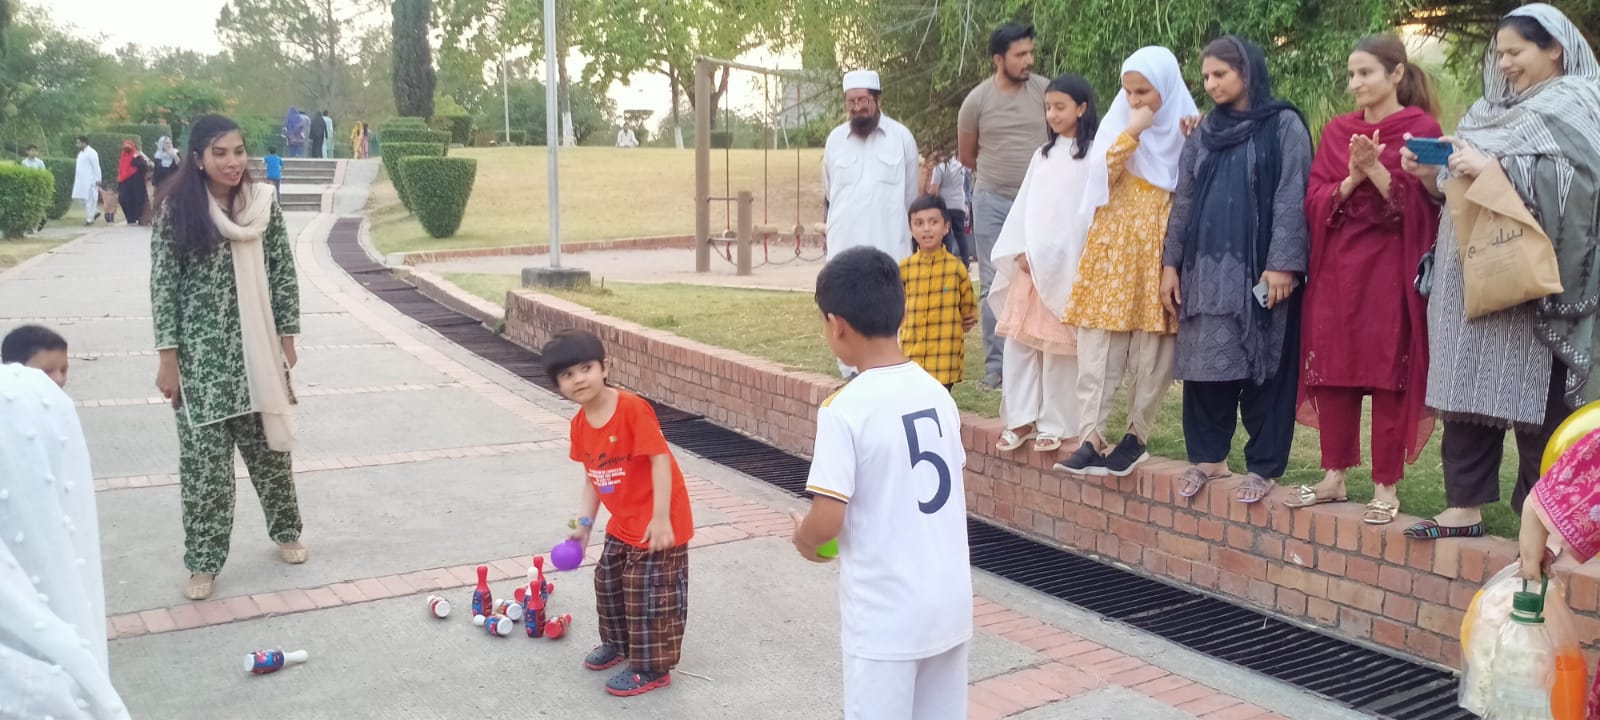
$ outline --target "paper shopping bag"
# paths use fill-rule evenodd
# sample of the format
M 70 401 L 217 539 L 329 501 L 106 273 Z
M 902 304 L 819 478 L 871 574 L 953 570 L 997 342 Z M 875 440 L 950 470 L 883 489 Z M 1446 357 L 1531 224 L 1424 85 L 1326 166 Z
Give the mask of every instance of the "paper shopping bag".
M 1445 188 L 1453 219 L 1462 262 L 1467 318 L 1474 319 L 1562 291 L 1558 265 L 1552 242 L 1532 215 L 1498 164 L 1493 164 L 1474 180 L 1458 177 L 1449 180 Z

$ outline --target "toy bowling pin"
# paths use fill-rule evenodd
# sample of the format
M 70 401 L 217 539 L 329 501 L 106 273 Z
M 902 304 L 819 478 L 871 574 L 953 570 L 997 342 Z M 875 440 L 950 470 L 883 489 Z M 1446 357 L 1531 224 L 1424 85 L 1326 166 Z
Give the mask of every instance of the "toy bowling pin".
M 528 569 L 528 577 L 529 583 L 526 588 L 521 588 L 522 607 L 526 636 L 532 638 L 542 637 L 545 620 L 545 603 L 543 595 L 537 590 L 540 579 L 538 567 L 536 566 Z
M 477 566 L 478 583 L 473 593 L 471 608 L 474 615 L 493 615 L 493 601 L 487 578 L 488 570 L 487 566 Z
M 474 615 L 474 624 L 484 627 L 487 633 L 492 636 L 501 637 L 509 636 L 513 628 L 513 624 L 508 617 L 498 615 L 489 617 L 481 615 Z
M 451 604 L 446 599 L 436 595 L 430 595 L 427 600 L 429 612 L 433 617 L 442 619 L 448 617 L 451 609 Z
M 563 637 L 566 631 L 570 626 L 572 619 L 571 614 L 566 614 L 559 617 L 549 620 L 545 628 L 544 634 L 546 638 L 553 640 Z
M 303 650 L 286 652 L 281 650 L 259 650 L 247 655 L 244 660 L 244 669 L 247 673 L 258 674 L 267 674 L 275 672 L 290 664 L 297 664 L 306 662 L 308 658 L 308 652 Z
M 520 621 L 524 616 L 523 608 L 520 604 L 511 600 L 501 599 L 494 604 L 494 614 L 499 615 L 503 615 L 514 622 Z

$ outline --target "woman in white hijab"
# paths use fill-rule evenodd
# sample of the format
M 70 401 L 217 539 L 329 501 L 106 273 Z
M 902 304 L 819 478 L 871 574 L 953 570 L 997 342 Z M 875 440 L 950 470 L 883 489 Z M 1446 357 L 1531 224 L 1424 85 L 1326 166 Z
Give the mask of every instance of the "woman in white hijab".
M 1073 286 L 1088 227 L 1088 216 L 1079 200 L 1091 175 L 1089 153 L 1099 124 L 1094 97 L 1088 82 L 1077 75 L 1063 75 L 1051 81 L 1044 95 L 1050 140 L 1034 153 L 1021 187 L 991 254 L 996 277 L 987 299 L 998 320 L 996 332 L 1004 338 L 1002 416 L 1006 426 L 995 446 L 1002 451 L 1015 451 L 1031 438 L 1034 452 L 1056 452 L 1066 434 L 1077 430 L 1078 406 L 1075 388 L 1078 375 L 1076 334 L 1059 320 Z
M 1092 175 L 1083 197 L 1083 208 L 1094 216 L 1063 321 L 1078 328 L 1079 369 L 1077 398 L 1081 414 L 1076 434 L 1082 445 L 1056 468 L 1074 474 L 1124 477 L 1148 457 L 1147 448 L 1155 417 L 1172 377 L 1176 319 L 1167 313 L 1160 299 L 1163 241 L 1178 179 L 1179 160 L 1184 146 L 1182 120 L 1198 114 L 1174 54 L 1166 48 L 1151 46 L 1136 51 L 1122 66 L 1122 90 L 1108 110 L 1090 154 Z M 1130 406 L 1128 430 L 1113 450 L 1108 446 L 1106 434 L 1112 399 L 1125 374 L 1129 376 Z
M 87 448 L 71 399 L 43 372 L 17 364 L 0 365 L 0 718 L 128 718 L 128 712 L 110 681 L 108 670 L 104 597 L 95 495 Z
M 181 163 L 181 157 L 174 147 L 171 138 L 167 136 L 162 136 L 157 143 L 157 147 L 154 157 L 154 165 L 152 177 L 153 186 L 159 189 L 165 179 L 171 176 L 177 170 Z

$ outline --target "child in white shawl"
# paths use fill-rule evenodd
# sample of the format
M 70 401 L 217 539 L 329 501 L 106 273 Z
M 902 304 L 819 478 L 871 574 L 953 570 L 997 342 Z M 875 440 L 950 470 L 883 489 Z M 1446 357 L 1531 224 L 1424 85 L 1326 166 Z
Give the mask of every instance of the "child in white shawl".
M 1076 336 L 1074 329 L 1062 324 L 1060 318 L 1068 302 L 1089 223 L 1081 199 L 1090 172 L 1087 157 L 1099 122 L 1090 85 L 1078 75 L 1062 75 L 1050 83 L 1044 96 L 1050 140 L 1034 154 L 1023 183 L 991 256 L 996 273 L 988 300 L 998 319 L 996 333 L 1004 337 L 1002 416 L 1006 428 L 996 445 L 1002 451 L 1016 450 L 1031 438 L 1035 452 L 1054 452 L 1061 447 L 1063 437 L 1078 425 Z

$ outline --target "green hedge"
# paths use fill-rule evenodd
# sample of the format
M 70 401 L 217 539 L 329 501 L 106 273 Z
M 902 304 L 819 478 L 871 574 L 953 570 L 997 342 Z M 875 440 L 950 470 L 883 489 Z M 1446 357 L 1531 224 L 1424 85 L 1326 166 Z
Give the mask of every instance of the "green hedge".
M 512 145 L 525 145 L 527 142 L 527 130 L 514 129 L 509 132 L 510 141 Z
M 49 154 L 61 157 L 76 158 L 78 153 L 77 138 L 80 133 L 69 133 L 71 134 L 60 135 L 56 137 L 54 146 L 50 150 Z
M 382 158 L 385 169 L 403 204 L 409 212 L 414 209 L 409 194 L 409 188 L 399 167 L 400 160 L 410 157 L 428 157 L 445 158 L 446 150 L 444 145 L 430 142 L 418 143 L 399 142 L 395 143 L 384 141 Z
M 140 139 L 136 135 L 117 133 L 91 133 L 89 137 L 90 145 L 97 151 L 102 169 L 102 183 L 116 183 L 122 145 L 125 140 L 132 140 L 136 142 Z
M 451 132 L 426 129 L 397 128 L 380 131 L 380 136 L 386 144 L 391 143 L 438 143 L 448 146 L 453 140 Z
M 433 129 L 449 133 L 450 143 L 459 144 L 465 146 L 470 144 L 472 139 L 473 121 L 471 117 L 466 115 L 448 115 L 433 118 Z
M 475 180 L 477 160 L 468 158 L 426 157 L 410 156 L 399 161 L 400 171 L 411 198 L 412 208 L 425 230 L 434 238 L 445 238 L 453 236 L 460 226 Z
M 133 135 L 137 139 L 141 151 L 149 155 L 154 153 L 160 137 L 165 136 L 171 136 L 171 128 L 165 124 L 122 124 L 108 126 L 102 129 L 101 132 Z
M 53 203 L 48 213 L 48 218 L 53 220 L 62 218 L 71 207 L 76 168 L 76 159 L 54 158 L 45 158 L 46 168 L 52 174 L 54 183 L 54 194 Z
M 377 126 L 376 130 L 380 133 L 386 132 L 392 130 L 431 130 L 425 118 L 407 117 L 400 117 L 391 119 Z
M 53 204 L 55 189 L 49 173 L 13 164 L 0 164 L 0 235 L 7 239 L 15 239 L 37 229 L 44 221 Z

